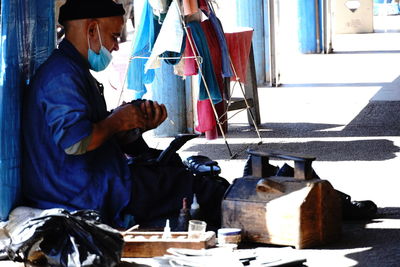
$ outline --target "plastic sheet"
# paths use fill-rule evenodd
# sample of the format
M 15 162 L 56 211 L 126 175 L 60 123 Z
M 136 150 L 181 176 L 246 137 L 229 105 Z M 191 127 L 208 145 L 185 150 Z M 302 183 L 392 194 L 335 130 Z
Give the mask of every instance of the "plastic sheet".
M 54 5 L 54 1 L 26 0 L 3 0 L 1 3 L 1 21 L 0 76 L 0 203 L 0 220 L 6 220 L 11 209 L 15 206 L 18 201 L 20 189 L 21 146 L 20 142 L 21 136 L 20 122 L 21 118 L 22 97 L 23 91 L 34 72 L 46 59 L 55 46 Z
M 62 267 L 71 266 L 81 267 L 86 266 L 116 266 L 120 261 L 124 242 L 121 234 L 116 230 L 102 223 L 98 213 L 94 211 L 88 210 L 77 211 L 72 213 L 62 209 L 49 209 L 42 212 L 39 216 L 29 220 L 16 227 L 10 234 L 11 239 L 11 243 L 8 247 L 8 252 L 9 258 L 15 261 L 23 262 L 37 266 L 58 266 Z

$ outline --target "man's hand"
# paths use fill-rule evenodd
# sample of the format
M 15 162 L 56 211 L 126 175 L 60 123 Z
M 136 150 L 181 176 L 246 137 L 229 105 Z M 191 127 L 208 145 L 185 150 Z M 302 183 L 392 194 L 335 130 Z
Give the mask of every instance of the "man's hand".
M 146 119 L 145 124 L 145 130 L 150 130 L 155 128 L 159 126 L 167 117 L 167 111 L 165 105 L 161 104 L 162 105 L 159 104 L 155 101 L 146 101 L 142 103 L 141 103 L 140 107 L 141 111 Z
M 118 132 L 130 130 L 135 128 L 139 128 L 145 131 L 146 125 L 146 118 L 145 114 L 141 110 L 141 109 L 134 105 L 128 104 L 123 104 L 114 110 L 110 116 L 110 117 L 114 122 Z
M 92 136 L 90 144 L 88 146 L 87 150 L 90 151 L 95 149 L 104 143 L 108 139 L 115 134 L 131 130 L 132 129 L 139 128 L 143 132 L 146 128 L 146 121 L 145 117 L 140 108 L 134 105 L 130 104 L 123 104 L 117 108 L 105 119 L 97 123 L 93 124 Z

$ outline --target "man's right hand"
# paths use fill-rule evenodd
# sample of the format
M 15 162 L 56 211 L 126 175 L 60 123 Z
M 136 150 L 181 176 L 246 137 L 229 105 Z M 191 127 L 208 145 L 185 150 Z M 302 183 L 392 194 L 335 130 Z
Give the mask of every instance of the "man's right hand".
M 128 103 L 122 105 L 115 109 L 109 117 L 115 125 L 117 132 L 125 131 L 130 130 L 136 128 L 145 129 L 146 125 L 146 121 L 145 117 L 140 108 L 134 105 Z

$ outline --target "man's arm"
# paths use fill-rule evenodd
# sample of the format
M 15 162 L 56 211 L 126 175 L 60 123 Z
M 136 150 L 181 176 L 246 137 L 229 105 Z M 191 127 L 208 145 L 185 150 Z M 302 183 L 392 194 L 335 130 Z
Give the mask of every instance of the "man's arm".
M 132 138 L 127 134 L 129 130 L 139 128 L 141 133 L 155 128 L 161 124 L 167 117 L 167 112 L 165 106 L 152 101 L 146 101 L 141 103 L 140 107 L 130 104 L 124 104 L 116 109 L 105 119 L 92 125 L 92 131 L 91 135 L 66 149 L 65 150 L 66 153 L 72 155 L 79 155 L 95 149 L 100 146 L 113 135 L 118 134 L 117 137 L 120 141 L 121 145 L 125 145 L 130 142 Z
M 93 150 L 100 146 L 107 140 L 115 134 L 119 132 L 127 131 L 135 128 L 146 129 L 146 122 L 145 117 L 141 110 L 135 106 L 128 104 L 124 104 L 116 109 L 105 119 L 97 123 L 93 123 L 93 128 L 91 136 L 91 140 L 87 148 L 87 152 Z

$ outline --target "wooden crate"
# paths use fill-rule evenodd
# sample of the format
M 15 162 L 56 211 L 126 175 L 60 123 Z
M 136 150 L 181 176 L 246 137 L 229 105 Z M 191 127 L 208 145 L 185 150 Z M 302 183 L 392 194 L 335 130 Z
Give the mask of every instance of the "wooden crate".
M 236 179 L 228 190 L 222 203 L 222 227 L 242 228 L 242 240 L 262 243 L 293 246 L 297 248 L 308 248 L 331 242 L 339 238 L 341 233 L 341 205 L 339 196 L 328 181 L 311 178 L 311 164 L 305 164 L 297 164 L 297 168 L 301 165 L 306 172 L 297 169 L 296 177 L 245 177 Z M 295 156 L 295 160 L 312 160 L 312 158 Z M 256 171 L 257 166 L 253 166 L 253 175 Z M 258 159 L 259 162 L 268 163 L 268 161 Z M 262 153 L 263 157 L 270 154 Z M 259 169 L 259 176 L 263 175 Z
M 211 231 L 206 232 L 204 236 L 199 239 L 188 239 L 188 232 L 172 232 L 171 234 L 172 238 L 166 239 L 162 239 L 162 232 L 135 232 L 137 231 L 125 234 L 124 239 L 125 243 L 122 255 L 122 257 L 143 257 L 141 258 L 161 256 L 165 255 L 168 248 L 176 248 L 199 249 L 204 249 L 214 247 L 216 243 L 215 232 Z

